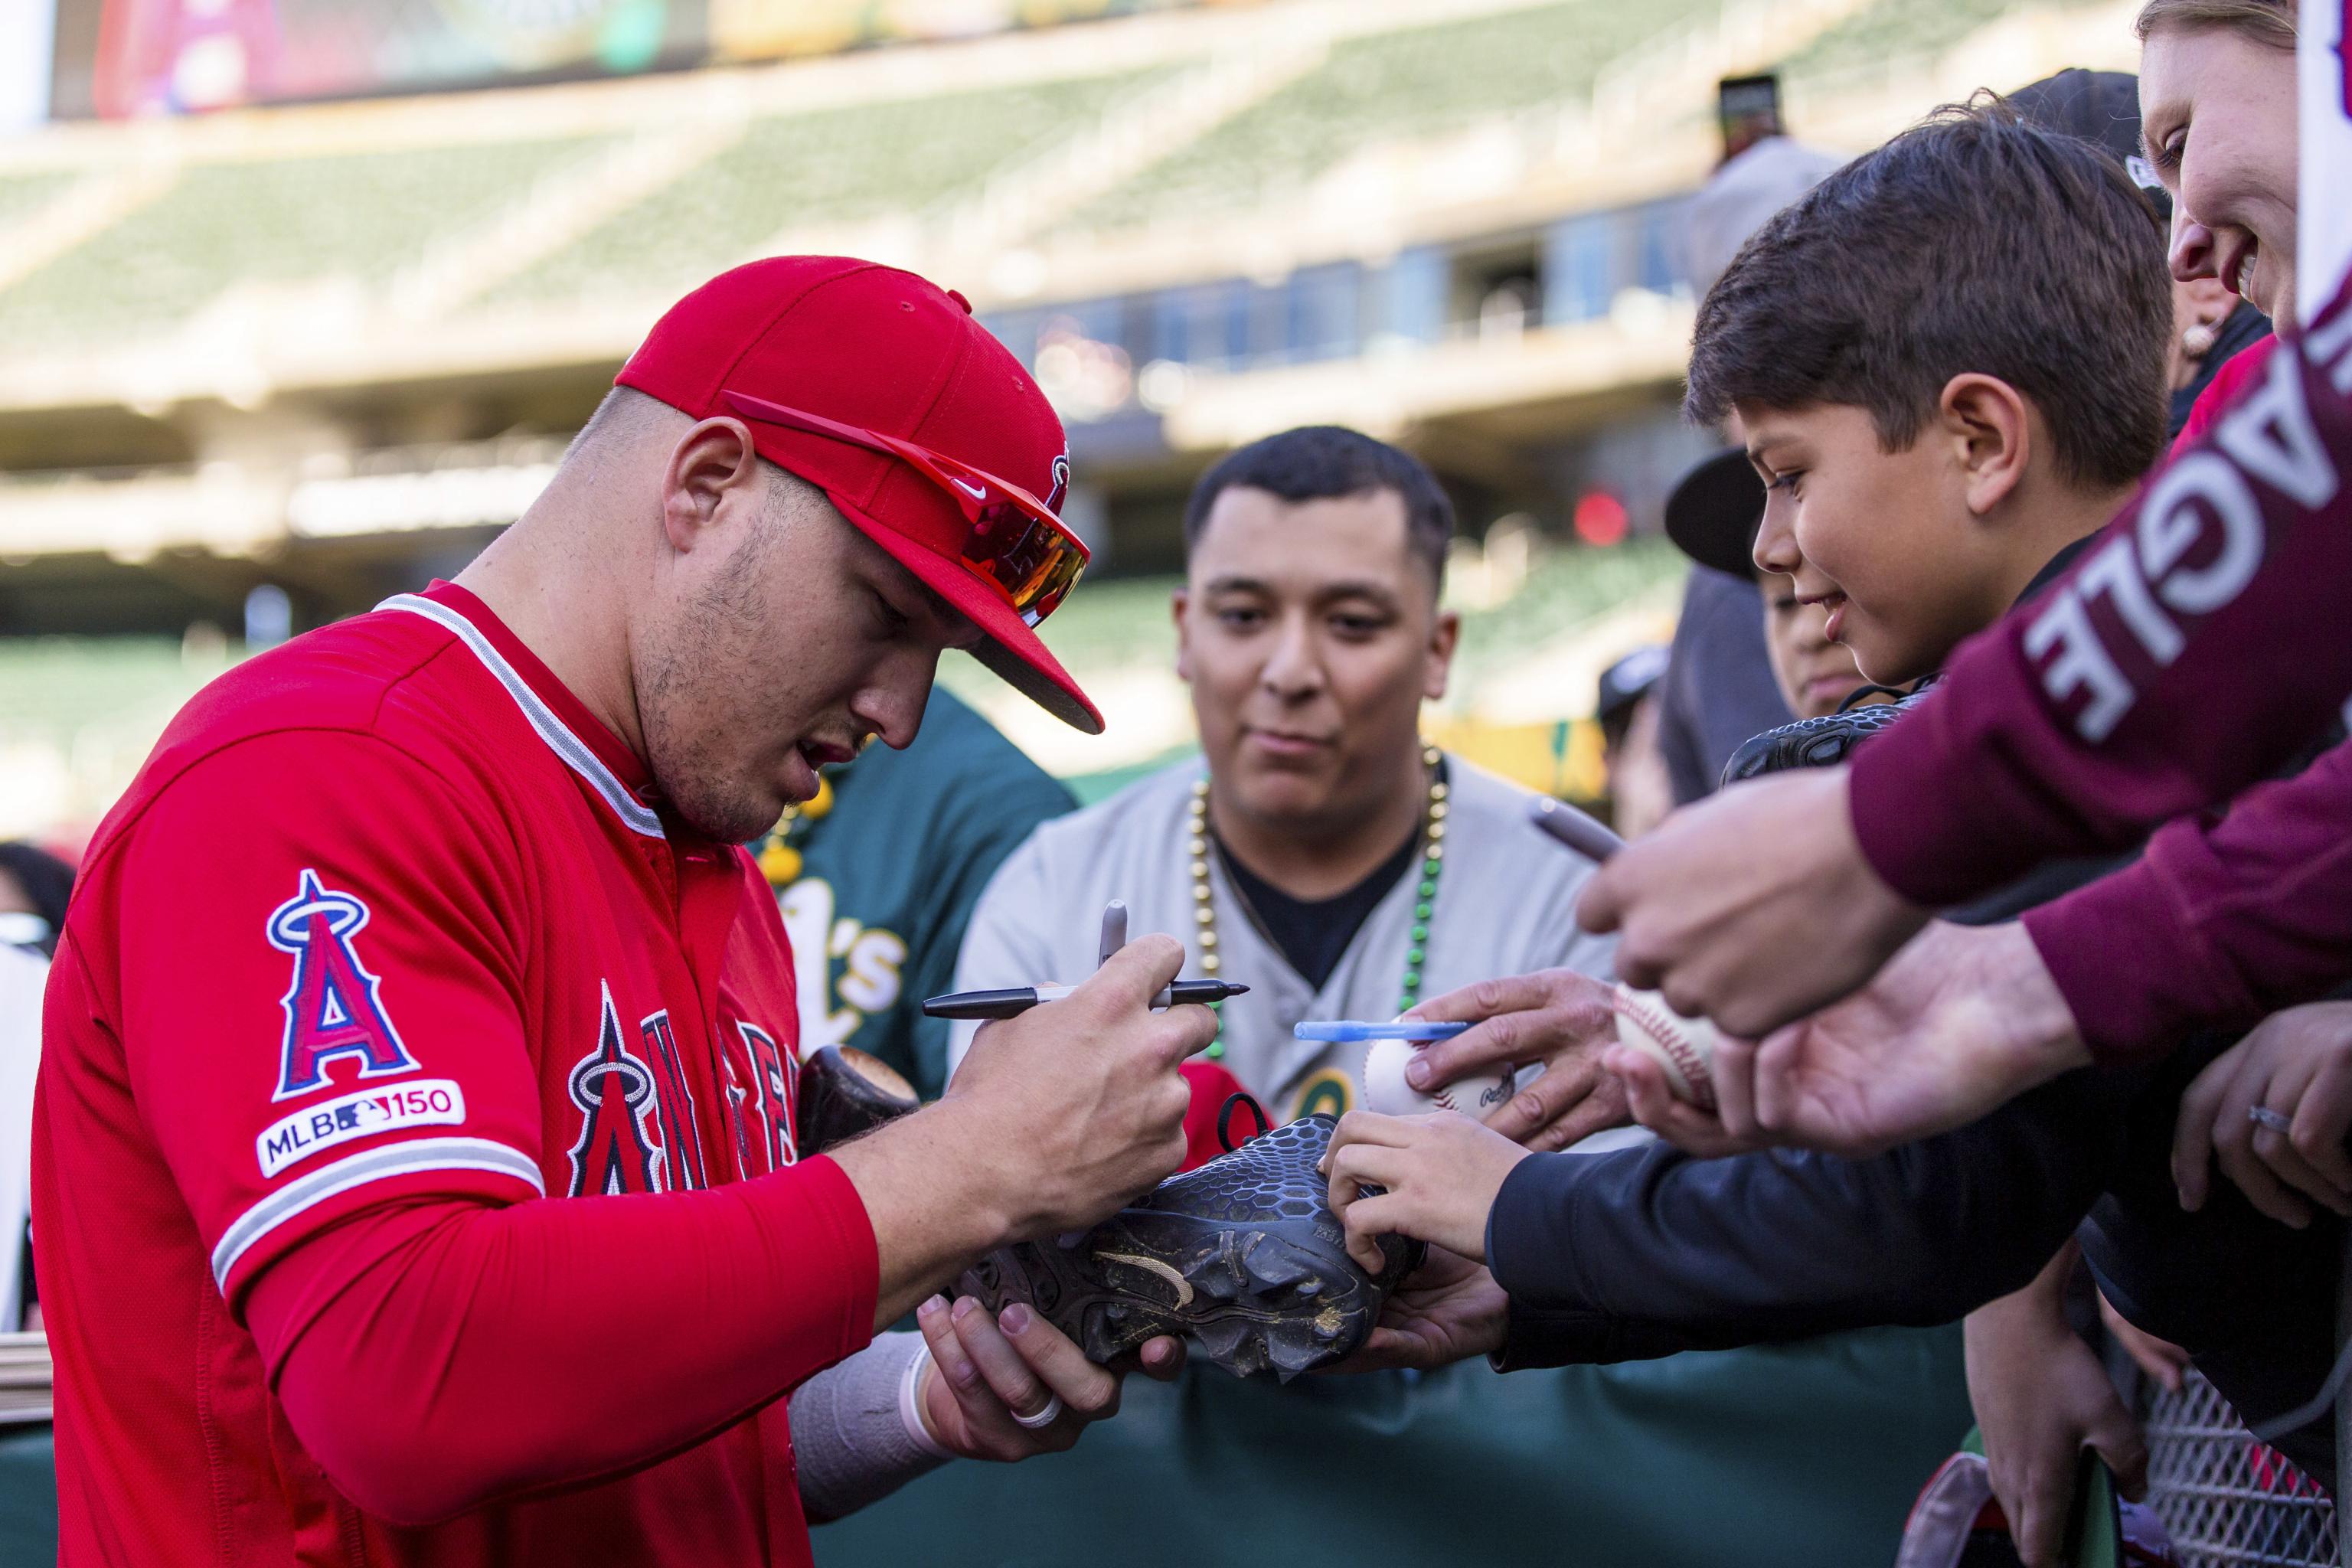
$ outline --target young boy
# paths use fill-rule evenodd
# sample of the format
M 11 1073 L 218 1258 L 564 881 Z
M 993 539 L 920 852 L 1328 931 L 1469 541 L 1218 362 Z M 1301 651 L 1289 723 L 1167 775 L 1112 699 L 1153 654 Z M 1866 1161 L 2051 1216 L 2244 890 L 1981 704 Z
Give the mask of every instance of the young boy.
M 1755 556 L 1760 568 L 1790 574 L 1871 678 L 1891 683 L 1930 676 L 1959 640 L 1999 617 L 2108 517 L 2162 449 L 2168 291 L 2153 215 L 2122 172 L 2089 146 L 1979 108 L 1946 114 L 1849 165 L 1758 233 L 1701 308 L 1688 407 L 1703 419 L 1738 411 L 1770 492 Z M 1868 1161 L 1778 1152 L 1700 1162 L 1667 1146 L 1606 1154 L 1533 1156 L 1461 1117 L 1346 1119 L 1328 1165 L 1352 1241 L 1393 1229 L 1488 1264 L 1492 1276 L 1445 1257 L 1402 1292 L 1367 1355 L 1391 1365 L 1494 1351 L 1509 1366 L 1614 1360 L 1808 1335 L 1870 1323 L 1947 1321 L 2028 1281 L 2098 1201 L 2085 1244 L 2103 1268 L 2124 1249 L 2096 1244 L 2103 1226 L 2147 1258 L 2206 1258 L 2242 1279 L 2257 1256 L 2284 1297 L 2326 1303 L 2301 1278 L 2328 1261 L 2280 1229 L 2250 1252 L 2244 1211 L 2182 1216 L 2170 1205 L 2163 1152 L 2188 1062 L 2167 1070 L 2068 1074 L 1972 1126 Z M 1834 761 L 1889 714 L 1883 709 L 1809 721 L 1758 741 L 1759 769 Z M 2277 1378 L 2260 1376 L 2272 1344 L 2189 1346 L 2244 1409 L 2280 1409 Z M 2148 1192 L 2179 1221 L 2156 1246 L 2130 1216 Z M 2317 1466 L 2326 1435 L 2312 1427 L 2282 1447 Z M 1420 1010 L 1435 1018 L 1466 1016 L 1451 997 Z

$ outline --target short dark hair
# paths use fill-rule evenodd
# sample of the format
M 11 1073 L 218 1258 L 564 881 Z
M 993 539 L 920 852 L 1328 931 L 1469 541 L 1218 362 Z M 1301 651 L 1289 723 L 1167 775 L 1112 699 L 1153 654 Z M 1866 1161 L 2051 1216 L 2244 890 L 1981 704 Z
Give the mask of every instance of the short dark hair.
M 1997 376 L 2031 399 L 2048 426 L 2060 474 L 2077 485 L 2117 486 L 2137 479 L 2161 455 L 2167 436 L 2166 347 L 2171 322 L 2170 286 L 2161 236 L 2146 198 L 2116 162 L 2076 138 L 2030 126 L 1997 97 L 1986 93 L 1964 106 L 1951 106 L 1828 177 L 1753 235 L 1706 297 L 1697 315 L 1685 411 L 1697 422 L 1715 423 L 1743 401 L 1787 410 L 1838 403 L 1867 410 L 1885 450 L 1901 450 L 1915 441 L 1949 379 L 1968 372 Z
M 1183 518 L 1187 554 L 1196 546 L 1217 498 L 1227 489 L 1244 486 L 1265 490 L 1290 503 L 1354 496 L 1381 490 L 1396 492 L 1404 505 L 1408 547 L 1430 566 L 1433 581 L 1442 584 L 1446 550 L 1456 528 L 1454 503 L 1425 465 L 1409 453 L 1348 427 L 1313 425 L 1278 433 L 1232 451 L 1212 467 L 1192 490 Z

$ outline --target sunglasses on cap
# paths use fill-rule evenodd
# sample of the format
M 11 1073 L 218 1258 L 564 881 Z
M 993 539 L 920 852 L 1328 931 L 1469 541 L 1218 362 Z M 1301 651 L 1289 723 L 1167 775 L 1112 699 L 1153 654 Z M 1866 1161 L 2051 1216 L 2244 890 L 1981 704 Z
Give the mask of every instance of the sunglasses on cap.
M 970 526 L 957 556 L 971 574 L 993 587 L 1026 625 L 1034 627 L 1055 610 L 1078 581 L 1090 553 L 1044 503 L 1024 489 L 943 454 L 888 434 L 845 424 L 749 395 L 721 389 L 724 402 L 741 417 L 853 444 L 898 459 L 928 479 L 956 503 Z

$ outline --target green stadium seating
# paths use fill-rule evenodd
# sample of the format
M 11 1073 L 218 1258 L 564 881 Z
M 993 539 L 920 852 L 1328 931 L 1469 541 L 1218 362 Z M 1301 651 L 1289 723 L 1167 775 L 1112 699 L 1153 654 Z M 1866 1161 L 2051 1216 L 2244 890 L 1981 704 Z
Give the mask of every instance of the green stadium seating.
M 1358 37 L 1337 44 L 1322 65 L 1070 215 L 1064 230 L 1112 230 L 1167 216 L 1251 205 L 1316 178 L 1369 143 L 1437 136 L 1500 113 L 1580 99 L 1608 61 L 1712 9 L 1706 0 L 1663 0 L 1635 7 L 1611 0 L 1570 1 Z
M 764 117 L 753 121 L 743 138 L 670 185 L 622 211 L 488 293 L 480 303 L 490 306 L 674 292 L 756 253 L 761 244 L 792 226 L 918 213 L 943 200 L 973 194 L 989 175 L 1085 130 L 1107 110 L 1172 75 L 1172 70 L 1150 70 Z
M 2021 0 L 1875 0 L 1832 26 L 1784 60 L 1777 68 L 1790 83 L 1809 86 L 1873 70 L 1884 70 L 1891 62 L 1930 56 L 1947 50 L 2009 12 L 2029 8 Z M 2039 0 L 2040 8 L 2075 9 L 2098 0 Z
M 379 284 L 421 257 L 434 242 L 489 217 L 544 178 L 609 144 L 604 137 L 572 137 L 304 158 L 192 164 L 159 196 L 0 292 L 0 340 L 16 347 L 90 346 L 171 328 L 233 286 L 345 277 Z
M 1651 535 L 1604 550 L 1558 544 L 1539 555 L 1517 592 L 1490 608 L 1465 612 L 1462 652 L 1457 666 L 1468 678 L 1519 658 L 1552 636 L 1603 613 L 1659 584 L 1680 578 L 1689 562 L 1665 539 Z M 1168 607 L 1170 594 L 1181 581 L 1170 575 L 1087 581 L 1044 626 L 1040 637 L 1079 679 L 1139 664 L 1172 668 L 1174 636 Z
M 225 668 L 225 660 L 212 659 L 193 665 L 183 657 L 179 639 L 162 637 L 0 637 L 0 745 L 47 743 L 67 753 L 84 731 L 150 713 L 160 730 L 162 721 Z
M 0 225 L 6 225 L 29 216 L 77 181 L 79 174 L 72 173 L 45 171 L 0 174 Z

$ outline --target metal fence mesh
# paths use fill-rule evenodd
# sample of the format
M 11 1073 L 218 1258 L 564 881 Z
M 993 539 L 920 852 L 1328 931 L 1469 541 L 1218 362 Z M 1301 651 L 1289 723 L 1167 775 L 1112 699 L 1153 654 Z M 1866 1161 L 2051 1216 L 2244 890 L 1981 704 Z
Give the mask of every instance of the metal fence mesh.
M 2191 1371 L 2179 1395 L 2147 1384 L 2146 1427 L 2150 1454 L 2148 1502 L 2168 1526 L 2181 1568 L 2240 1568 L 2243 1565 L 2331 1568 L 2337 1563 L 2334 1511 L 2325 1493 L 2279 1455 L 2250 1436 L 2230 1405 L 2206 1381 Z

